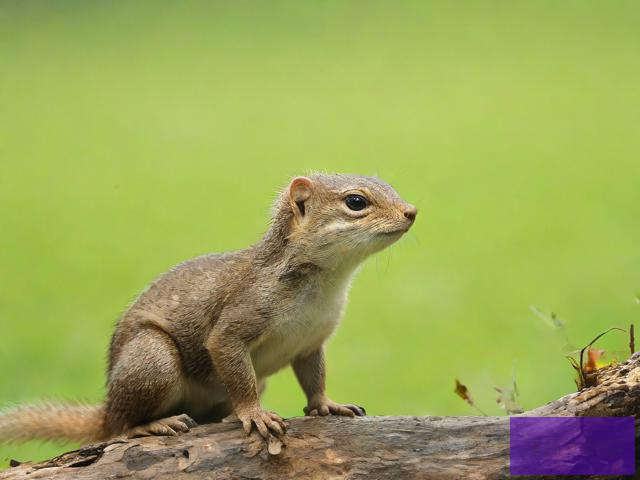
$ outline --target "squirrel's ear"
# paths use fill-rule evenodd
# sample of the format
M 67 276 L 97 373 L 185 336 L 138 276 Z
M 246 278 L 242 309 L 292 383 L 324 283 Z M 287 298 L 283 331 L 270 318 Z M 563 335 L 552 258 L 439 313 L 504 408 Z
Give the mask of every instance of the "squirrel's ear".
M 297 216 L 304 217 L 306 212 L 305 203 L 311 196 L 312 188 L 312 180 L 307 177 L 296 177 L 291 182 L 288 189 L 291 206 L 294 212 Z

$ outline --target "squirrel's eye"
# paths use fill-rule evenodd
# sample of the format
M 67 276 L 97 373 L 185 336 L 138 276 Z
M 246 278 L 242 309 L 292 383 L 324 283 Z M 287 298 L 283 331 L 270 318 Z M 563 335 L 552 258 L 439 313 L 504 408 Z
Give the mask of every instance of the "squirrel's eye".
M 353 194 L 346 196 L 345 203 L 349 209 L 356 211 L 362 210 L 368 206 L 368 202 L 366 198 L 360 195 Z

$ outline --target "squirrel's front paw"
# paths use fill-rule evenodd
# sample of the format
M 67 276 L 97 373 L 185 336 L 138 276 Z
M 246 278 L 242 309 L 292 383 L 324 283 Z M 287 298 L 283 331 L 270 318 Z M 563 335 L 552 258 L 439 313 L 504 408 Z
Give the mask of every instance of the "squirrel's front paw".
M 268 440 L 270 432 L 279 435 L 283 435 L 285 432 L 287 427 L 285 422 L 280 416 L 273 412 L 263 410 L 259 407 L 248 409 L 237 413 L 238 419 L 242 422 L 244 431 L 249 435 L 254 425 L 262 437 Z
M 366 412 L 364 408 L 353 404 L 339 404 L 327 398 L 323 398 L 315 401 L 310 401 L 308 405 L 304 409 L 304 414 L 312 416 L 326 416 L 330 414 L 334 415 L 354 417 L 357 416 L 365 416 Z

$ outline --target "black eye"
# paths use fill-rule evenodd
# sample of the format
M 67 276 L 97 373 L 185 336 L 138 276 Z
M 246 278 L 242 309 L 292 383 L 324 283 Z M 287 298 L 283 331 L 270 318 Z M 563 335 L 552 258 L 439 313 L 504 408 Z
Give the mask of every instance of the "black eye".
M 345 203 L 349 209 L 356 211 L 362 210 L 368 206 L 368 202 L 366 198 L 360 195 L 353 194 L 346 196 Z

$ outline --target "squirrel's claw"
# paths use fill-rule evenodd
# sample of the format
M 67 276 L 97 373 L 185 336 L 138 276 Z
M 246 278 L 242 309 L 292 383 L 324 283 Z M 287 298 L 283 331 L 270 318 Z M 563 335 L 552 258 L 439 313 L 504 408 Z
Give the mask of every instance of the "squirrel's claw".
M 345 407 L 352 411 L 355 415 L 356 416 L 366 416 L 366 411 L 364 407 L 353 404 L 346 404 L 342 406 Z
M 333 415 L 353 417 L 358 416 L 366 416 L 366 410 L 362 407 L 351 404 L 339 404 L 330 400 L 326 400 L 319 404 L 311 404 L 304 408 L 304 414 L 311 416 L 322 416 Z
M 282 436 L 286 431 L 287 427 L 285 422 L 280 416 L 273 412 L 255 409 L 256 410 L 243 414 L 238 414 L 238 417 L 243 424 L 243 428 L 246 434 L 250 434 L 254 425 L 263 438 L 269 439 L 269 432 Z

